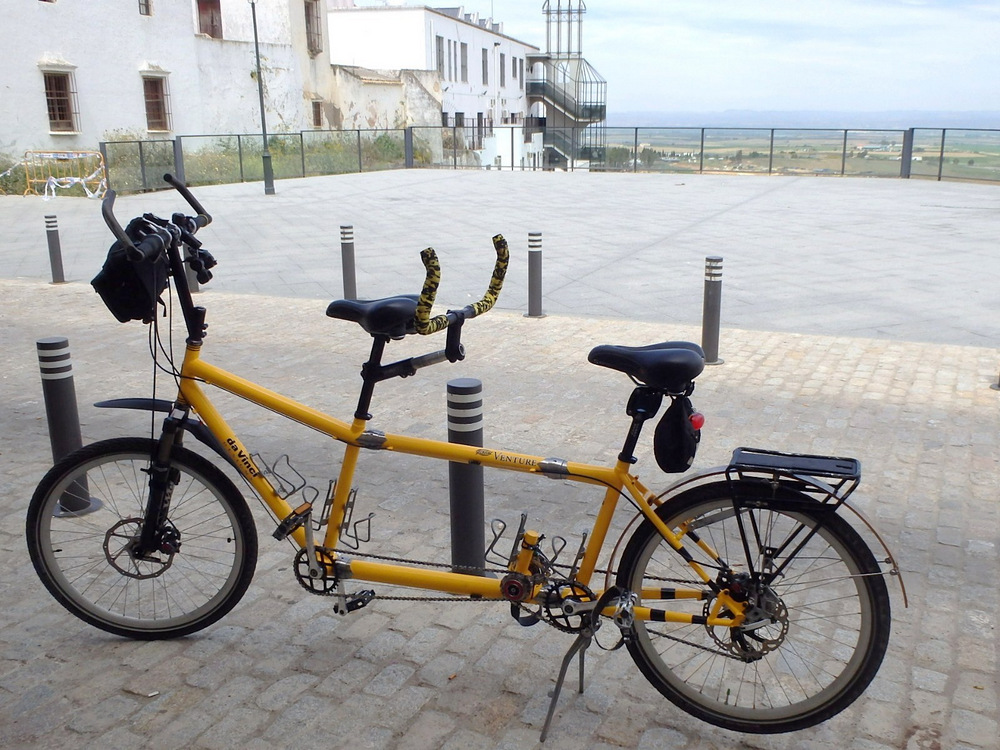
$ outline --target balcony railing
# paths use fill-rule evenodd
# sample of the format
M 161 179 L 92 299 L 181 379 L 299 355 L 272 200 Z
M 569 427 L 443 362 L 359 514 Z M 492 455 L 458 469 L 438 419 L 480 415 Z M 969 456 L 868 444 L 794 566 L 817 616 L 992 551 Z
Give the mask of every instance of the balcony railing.
M 541 98 L 547 103 L 556 107 L 576 122 L 585 123 L 600 122 L 606 118 L 606 105 L 601 102 L 580 101 L 577 95 L 570 88 L 558 85 L 546 80 L 528 80 L 526 89 L 528 96 Z

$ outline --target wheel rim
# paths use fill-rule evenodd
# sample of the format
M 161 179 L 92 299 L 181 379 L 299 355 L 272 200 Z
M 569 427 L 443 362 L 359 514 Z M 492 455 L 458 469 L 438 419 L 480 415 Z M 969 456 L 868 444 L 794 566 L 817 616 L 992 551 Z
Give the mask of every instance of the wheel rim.
M 38 522 L 41 560 L 60 592 L 82 613 L 112 625 L 151 632 L 191 625 L 214 611 L 239 583 L 240 567 L 246 544 L 235 512 L 223 494 L 206 477 L 188 464 L 177 464 L 181 479 L 172 494 L 170 521 L 180 534 L 180 549 L 175 553 L 161 554 L 158 561 L 128 560 L 128 535 L 136 531 L 146 500 L 148 453 L 136 451 L 100 456 L 78 467 L 54 485 L 43 506 Z M 69 495 L 98 507 L 83 514 L 58 512 L 61 500 Z M 81 487 L 89 489 L 89 497 L 80 497 Z
M 855 558 L 827 526 L 816 533 L 772 588 L 781 601 L 773 610 L 781 614 L 777 623 L 763 627 L 762 635 L 782 629 L 780 646 L 755 661 L 742 661 L 719 646 L 729 634 L 703 625 L 669 625 L 657 623 L 636 623 L 635 637 L 648 664 L 677 694 L 706 711 L 733 720 L 760 724 L 784 722 L 818 712 L 837 699 L 862 667 L 872 640 L 873 604 Z M 691 530 L 735 569 L 746 561 L 731 500 L 699 503 L 665 522 L 676 532 L 692 518 L 682 541 L 698 562 L 708 566 L 711 558 L 692 541 Z M 641 551 L 630 586 L 635 591 L 642 589 L 641 571 L 656 579 L 682 579 L 701 589 L 683 560 L 655 534 Z M 777 548 L 795 525 L 813 526 L 814 521 L 800 514 L 755 509 L 742 511 L 745 523 L 753 512 L 763 544 Z M 679 601 L 657 602 L 646 599 L 643 604 L 678 609 Z M 703 614 L 692 606 L 685 611 Z M 664 586 L 685 586 L 674 582 Z

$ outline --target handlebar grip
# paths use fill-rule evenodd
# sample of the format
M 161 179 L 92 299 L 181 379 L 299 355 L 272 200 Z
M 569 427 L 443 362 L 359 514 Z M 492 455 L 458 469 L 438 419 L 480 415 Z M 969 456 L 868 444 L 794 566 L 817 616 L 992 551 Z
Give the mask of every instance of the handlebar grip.
M 414 321 L 415 330 L 420 334 L 427 335 L 442 330 L 447 327 L 449 321 L 446 315 L 439 315 L 431 319 L 430 314 L 441 279 L 441 269 L 436 253 L 433 248 L 429 247 L 420 252 L 421 259 L 426 271 L 425 281 L 417 303 Z
M 197 213 L 198 215 L 194 218 L 199 228 L 206 226 L 212 222 L 212 218 L 183 182 L 179 180 L 170 173 L 166 173 L 163 177 L 164 181 L 174 187 Z
M 136 245 L 129 243 L 130 246 L 126 246 L 126 250 L 127 256 L 130 260 L 138 262 L 153 260 L 163 252 L 169 244 L 171 239 L 169 232 L 158 228 L 157 230 L 147 235 Z
M 472 314 L 468 317 L 475 317 L 489 311 L 497 301 L 503 285 L 509 261 L 509 251 L 507 243 L 504 237 L 498 233 L 492 239 L 497 254 L 497 258 L 492 276 L 487 291 L 482 299 L 472 305 Z

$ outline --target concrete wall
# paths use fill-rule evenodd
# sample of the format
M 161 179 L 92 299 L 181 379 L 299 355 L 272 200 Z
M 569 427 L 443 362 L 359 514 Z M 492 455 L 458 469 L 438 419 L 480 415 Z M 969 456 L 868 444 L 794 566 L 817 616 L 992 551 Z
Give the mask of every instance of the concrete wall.
M 196 0 L 154 0 L 152 16 L 140 16 L 136 3 L 111 0 L 32 2 L 22 1 L 4 3 L 5 63 L 0 68 L 0 153 L 18 157 L 25 149 L 76 150 L 96 148 L 99 141 L 117 137 L 144 138 L 203 133 L 256 132 L 260 126 L 250 5 L 246 0 L 221 0 L 223 40 L 198 34 Z M 297 130 L 311 126 L 311 100 L 331 97 L 334 78 L 329 63 L 329 40 L 324 40 L 324 52 L 314 58 L 306 51 L 304 0 L 262 0 L 256 4 L 269 130 Z M 75 133 L 50 133 L 42 69 L 67 71 L 73 75 L 79 108 Z M 170 132 L 147 132 L 142 83 L 143 74 L 164 75 L 167 81 L 171 127 Z
M 527 54 L 538 52 L 537 48 L 484 26 L 426 8 L 380 7 L 333 9 L 328 14 L 331 60 L 336 65 L 359 66 L 382 70 L 397 69 L 437 71 L 437 36 L 444 40 L 445 57 L 444 74 L 439 76 L 441 91 L 441 111 L 452 117 L 460 111 L 468 121 L 475 122 L 478 113 L 498 124 L 513 115 L 522 116 L 527 113 L 527 104 L 519 62 L 517 78 L 513 74 L 512 59 L 523 60 Z M 467 80 L 461 80 L 461 44 L 467 45 Z M 482 51 L 487 50 L 488 82 L 483 84 Z M 499 69 L 501 54 L 504 61 L 504 86 L 500 86 L 501 75 Z M 448 62 L 449 40 L 453 51 L 450 66 Z M 525 62 L 524 77 L 529 77 Z

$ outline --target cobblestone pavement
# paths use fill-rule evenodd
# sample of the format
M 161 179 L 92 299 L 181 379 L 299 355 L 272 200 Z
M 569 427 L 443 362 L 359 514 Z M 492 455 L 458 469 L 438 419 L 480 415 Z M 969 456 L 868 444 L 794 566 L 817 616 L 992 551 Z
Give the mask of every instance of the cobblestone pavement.
M 8 363 L 0 375 L 0 477 L 8 490 L 0 501 L 0 745 L 12 748 L 86 747 L 105 748 L 535 748 L 556 673 L 571 637 L 542 626 L 520 628 L 500 604 L 379 600 L 345 619 L 333 614 L 329 600 L 308 595 L 293 581 L 290 548 L 270 539 L 267 517 L 256 511 L 262 546 L 257 575 L 242 603 L 217 625 L 183 640 L 141 643 L 111 637 L 74 619 L 45 592 L 28 561 L 23 534 L 25 506 L 50 457 L 33 341 L 54 334 L 70 338 L 84 442 L 149 430 L 148 417 L 91 408 L 100 398 L 150 394 L 152 372 L 142 325 L 118 325 L 86 284 L 49 285 L 34 271 L 0 283 L 0 342 Z M 781 330 L 809 324 L 783 317 L 769 326 L 724 327 L 720 349 L 726 364 L 705 369 L 693 400 L 708 419 L 696 467 L 723 464 L 735 445 L 858 456 L 865 469 L 857 504 L 872 518 L 901 563 L 911 607 L 904 609 L 898 587 L 891 585 L 894 627 L 887 658 L 871 687 L 854 706 L 821 726 L 790 735 L 749 737 L 714 728 L 677 711 L 647 684 L 624 651 L 589 655 L 587 691 L 564 690 L 546 748 L 715 748 L 897 750 L 998 748 L 997 655 L 1000 419 L 996 347 L 877 331 L 875 322 L 837 332 Z M 443 439 L 445 381 L 466 375 L 484 381 L 487 445 L 605 463 L 617 453 L 628 422 L 622 410 L 631 386 L 624 377 L 585 362 L 596 343 L 638 344 L 673 338 L 700 339 L 694 320 L 639 320 L 623 311 L 576 310 L 528 320 L 513 304 L 466 325 L 467 361 L 422 370 L 417 377 L 381 384 L 373 407 L 376 428 Z M 244 375 L 339 416 L 352 412 L 368 338 L 353 325 L 324 317 L 325 301 L 213 284 L 201 296 L 209 310 L 211 358 Z M 399 555 L 448 561 L 447 470 L 437 462 L 380 454 L 364 456 L 359 475 L 359 512 L 374 511 L 373 539 Z M 487 514 L 513 522 L 523 509 L 535 528 L 573 540 L 591 524 L 599 494 L 563 483 L 486 473 Z M 320 445 L 315 434 L 236 400 L 221 400 L 242 438 L 265 457 L 286 454 L 312 485 L 323 488 L 336 471 L 336 445 Z M 978 296 L 970 294 L 933 313 L 952 330 L 980 331 Z M 637 471 L 654 487 L 669 484 L 656 470 L 646 438 Z M 420 353 L 428 342 L 408 340 L 390 346 L 400 357 Z M 70 278 L 90 278 L 94 261 L 82 258 Z M 20 237 L 3 244 L 0 257 L 10 257 L 29 240 Z M 907 295 L 906 289 L 885 288 L 885 310 Z

